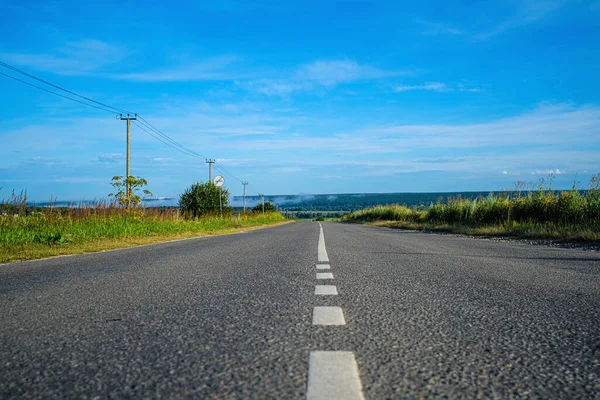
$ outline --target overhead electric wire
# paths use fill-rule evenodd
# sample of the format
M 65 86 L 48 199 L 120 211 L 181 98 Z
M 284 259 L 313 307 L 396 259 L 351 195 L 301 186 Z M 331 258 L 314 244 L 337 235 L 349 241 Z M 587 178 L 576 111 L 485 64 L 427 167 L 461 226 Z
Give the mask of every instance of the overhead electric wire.
M 55 95 L 75 102 L 88 106 L 108 112 L 115 115 L 115 111 L 104 108 L 80 101 L 72 98 L 52 91 L 36 85 L 25 81 L 10 75 L 0 72 L 0 75 L 2 75 L 22 83 L 36 88 Z
M 176 141 L 164 133 L 138 114 L 97 101 L 54 84 L 11 65 L 0 60 L 0 65 L 8 69 L 23 75 L 86 101 L 82 101 L 56 92 L 26 81 L 0 71 L 1 75 L 59 97 L 87 106 L 113 114 L 120 114 L 124 113 L 137 115 L 138 120 L 131 120 L 136 126 L 146 133 L 164 144 L 189 156 L 206 159 L 207 157 L 192 150 Z M 245 182 L 235 176 L 221 164 L 215 163 L 214 167 L 222 173 L 232 179 L 241 183 Z M 262 195 L 249 187 L 248 190 L 257 194 Z
M 196 156 L 195 154 L 191 153 L 184 149 L 179 148 L 173 145 L 159 136 L 152 132 L 147 129 L 142 125 L 133 120 L 132 123 L 145 132 L 149 135 L 160 141 L 168 146 L 185 154 L 191 156 Z
M 4 62 L 0 60 L 0 65 L 31 78 L 60 90 L 88 101 L 96 104 L 103 107 L 115 110 L 117 112 L 134 114 L 129 111 L 111 106 L 109 105 L 78 94 L 35 76 L 20 69 Z
M 120 113 L 124 112 L 130 114 L 135 114 L 135 113 L 97 101 L 88 97 L 80 95 L 74 92 L 37 77 L 29 73 L 2 61 L 0 61 L 0 65 L 31 78 L 50 86 L 56 88 L 65 92 L 99 105 L 90 104 L 55 92 L 7 74 L 0 72 L 0 74 L 25 84 L 55 95 L 75 102 L 111 113 Z M 151 135 L 166 144 L 165 140 L 172 143 L 171 147 L 177 146 L 182 151 L 189 155 L 194 155 L 200 157 L 205 157 L 192 150 L 187 148 L 174 140 L 159 130 L 146 120 L 138 115 L 142 123 L 149 129 L 153 131 L 164 140 L 160 140 L 156 136 Z M 146 130 L 143 130 L 147 133 L 150 133 Z
M 187 151 L 200 158 L 207 158 L 207 157 L 192 150 L 179 143 L 165 134 L 149 122 L 139 115 L 138 114 L 138 118 L 142 124 L 143 124 L 149 129 L 150 129 L 160 136 L 172 143 L 174 145 L 182 149 Z

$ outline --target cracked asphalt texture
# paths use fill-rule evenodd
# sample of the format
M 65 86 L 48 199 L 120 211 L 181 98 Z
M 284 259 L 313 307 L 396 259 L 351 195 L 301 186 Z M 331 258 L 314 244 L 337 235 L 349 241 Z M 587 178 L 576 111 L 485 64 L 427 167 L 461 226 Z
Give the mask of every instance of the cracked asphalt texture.
M 326 245 L 339 296 L 314 296 L 319 224 L 296 223 L 227 236 L 209 237 L 94 254 L 0 265 L 0 398 L 244 398 L 302 398 L 305 394 L 309 351 L 316 350 L 354 351 L 366 399 L 473 398 L 531 398 L 600 399 L 600 253 L 500 242 L 335 223 L 323 223 Z M 315 327 L 311 326 L 313 306 L 342 306 L 348 325 Z

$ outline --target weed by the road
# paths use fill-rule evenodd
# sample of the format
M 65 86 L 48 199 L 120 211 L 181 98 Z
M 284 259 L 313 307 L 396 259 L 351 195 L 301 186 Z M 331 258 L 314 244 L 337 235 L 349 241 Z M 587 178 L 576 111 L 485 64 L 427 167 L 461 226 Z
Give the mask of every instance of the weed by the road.
M 247 228 L 279 223 L 285 220 L 281 214 L 274 213 L 220 216 L 215 215 L 206 216 L 193 220 L 181 218 L 176 209 L 149 209 L 135 208 L 129 211 L 120 207 L 114 202 L 99 202 L 89 205 L 81 204 L 77 207 L 56 208 L 50 207 L 35 209 L 26 207 L 26 195 L 16 195 L 8 202 L 0 203 L 0 210 L 5 210 L 0 215 L 0 262 L 36 258 L 52 255 L 77 253 L 180 238 L 230 232 Z
M 458 198 L 449 198 L 445 203 L 440 201 L 424 210 L 411 209 L 400 205 L 377 206 L 353 212 L 343 217 L 344 221 L 368 223 L 410 229 L 453 232 L 477 235 L 492 235 L 569 240 L 596 241 L 600 240 L 600 174 L 591 177 L 589 189 L 582 194 L 574 184 L 572 190 L 559 192 L 546 188 L 543 179 L 537 190 L 524 193 L 518 191 L 512 197 L 508 194 L 500 196 L 491 195 L 471 200 Z

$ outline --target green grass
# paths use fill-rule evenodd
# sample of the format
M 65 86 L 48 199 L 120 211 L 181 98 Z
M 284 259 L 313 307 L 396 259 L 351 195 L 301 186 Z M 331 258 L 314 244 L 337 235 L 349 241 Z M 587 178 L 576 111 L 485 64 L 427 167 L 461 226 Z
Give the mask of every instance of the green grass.
M 417 230 L 450 232 L 475 235 L 554 239 L 569 241 L 600 241 L 600 173 L 591 178 L 589 189 L 582 194 L 574 185 L 573 190 L 559 192 L 544 188 L 542 183 L 536 191 L 520 193 L 512 197 L 508 195 L 500 196 L 491 195 L 471 200 L 458 198 L 449 198 L 445 203 L 440 201 L 423 210 L 412 209 L 397 204 L 393 205 L 377 206 L 353 212 L 342 218 L 342 221 L 366 223 L 374 225 Z
M 220 216 L 205 216 L 196 220 L 182 218 L 176 210 L 150 210 L 136 209 L 128 211 L 118 207 L 113 203 L 99 203 L 91 207 L 71 207 L 63 209 L 39 209 L 35 212 L 23 205 L 24 196 L 13 196 L 12 202 L 0 204 L 0 230 L 0 262 L 39 258 L 49 256 L 89 252 L 190 237 L 233 232 L 251 228 L 282 223 L 286 220 L 281 214 L 275 213 Z

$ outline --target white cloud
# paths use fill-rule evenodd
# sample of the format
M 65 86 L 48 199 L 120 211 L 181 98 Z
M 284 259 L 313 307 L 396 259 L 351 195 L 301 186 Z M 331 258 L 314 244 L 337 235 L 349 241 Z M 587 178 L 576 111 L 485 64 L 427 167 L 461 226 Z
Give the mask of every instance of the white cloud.
M 176 67 L 170 67 L 149 71 L 143 71 L 118 74 L 106 74 L 105 77 L 113 79 L 146 82 L 166 82 L 189 81 L 228 81 L 251 76 L 246 72 L 241 72 L 234 64 L 239 61 L 239 57 L 232 55 L 223 55 L 205 59 L 197 62 L 188 62 Z
M 51 53 L 43 53 L 39 54 L 31 53 L 1 53 L 0 56 L 9 63 L 34 69 L 48 71 L 61 75 L 86 75 L 95 74 L 104 67 L 115 63 L 123 59 L 127 53 L 121 46 L 114 45 L 98 40 L 92 39 L 66 43 L 66 45 L 57 49 Z
M 563 170 L 556 168 L 558 169 L 539 169 L 531 172 L 532 175 L 560 175 L 568 173 L 563 169 Z
M 238 84 L 248 90 L 253 92 L 269 96 L 276 95 L 281 96 L 285 96 L 297 91 L 308 90 L 312 89 L 315 85 L 311 82 L 295 82 L 286 80 L 264 79 L 259 79 L 247 82 L 238 82 Z
M 408 73 L 405 71 L 386 71 L 367 65 L 361 65 L 354 61 L 350 60 L 322 60 L 301 66 L 295 73 L 295 80 L 304 81 L 317 82 L 325 86 L 332 86 L 340 83 L 361 80 L 372 80 L 392 76 L 402 75 Z
M 505 170 L 503 170 L 502 173 L 504 175 L 508 175 L 508 172 Z
M 513 16 L 503 21 L 488 31 L 480 32 L 473 36 L 477 39 L 486 39 L 512 29 L 538 22 L 563 7 L 568 2 L 565 0 L 525 0 L 520 3 L 520 7 L 516 10 Z
M 327 89 L 344 83 L 379 80 L 391 77 L 409 75 L 413 72 L 406 70 L 383 70 L 372 66 L 359 64 L 354 60 L 320 60 L 299 66 L 292 74 L 285 78 L 274 79 L 264 78 L 238 83 L 241 87 L 259 94 L 285 96 L 294 92 Z
M 98 161 L 102 162 L 103 163 L 115 163 L 119 162 L 124 159 L 126 157 L 122 154 L 115 153 L 117 154 L 103 154 L 98 156 Z
M 394 90 L 397 92 L 411 91 L 416 90 L 420 90 L 440 92 L 444 92 L 449 91 L 448 87 L 444 83 L 438 82 L 428 82 L 422 85 L 402 85 L 396 86 Z
M 457 84 L 456 87 L 451 87 L 444 83 L 440 82 L 426 82 L 425 84 L 417 85 L 399 85 L 394 88 L 394 91 L 399 92 L 413 91 L 420 90 L 424 91 L 443 92 L 459 91 L 462 92 L 480 92 L 483 90 L 468 84 L 462 83 Z
M 427 35 L 431 35 L 435 36 L 440 35 L 451 35 L 460 36 L 468 34 L 465 30 L 441 23 L 422 20 L 416 20 L 415 22 L 425 27 L 427 29 L 421 33 Z
M 517 3 L 517 7 L 513 9 L 510 16 L 494 24 L 486 23 L 485 28 L 475 26 L 469 29 L 439 22 L 416 20 L 415 22 L 427 28 L 422 33 L 426 35 L 440 35 L 461 36 L 470 37 L 477 40 L 485 40 L 504 33 L 510 30 L 540 22 L 546 19 L 569 3 L 568 0 L 524 0 Z M 496 5 L 502 7 L 507 4 L 502 2 L 497 2 Z M 490 9 L 486 9 L 486 13 L 490 13 Z M 592 9 L 594 5 L 589 5 Z M 480 18 L 475 18 L 476 22 Z M 486 20 L 486 18 L 481 18 L 481 20 Z
M 277 171 L 284 173 L 296 173 L 304 171 L 304 169 L 299 167 L 285 167 L 281 168 L 278 168 Z

